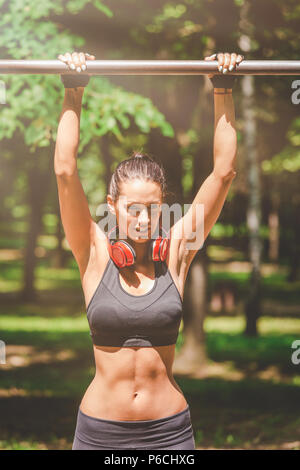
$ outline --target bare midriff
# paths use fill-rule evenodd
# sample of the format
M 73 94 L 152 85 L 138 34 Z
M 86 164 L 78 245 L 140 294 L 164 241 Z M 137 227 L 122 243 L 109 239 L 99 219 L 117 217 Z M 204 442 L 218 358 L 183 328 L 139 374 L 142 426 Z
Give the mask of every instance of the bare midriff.
M 175 344 L 166 346 L 150 347 L 118 347 L 94 346 L 94 351 L 96 370 L 95 376 L 86 391 L 81 401 L 80 408 L 83 413 L 96 418 L 125 421 L 132 420 L 151 420 L 170 416 L 184 410 L 188 405 L 180 388 L 173 378 L 172 369 L 175 353 Z

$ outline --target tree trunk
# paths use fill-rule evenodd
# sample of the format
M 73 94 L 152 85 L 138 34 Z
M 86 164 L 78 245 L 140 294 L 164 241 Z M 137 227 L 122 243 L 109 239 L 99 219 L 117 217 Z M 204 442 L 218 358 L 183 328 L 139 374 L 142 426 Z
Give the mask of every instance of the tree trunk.
M 205 372 L 207 361 L 204 322 L 209 307 L 208 302 L 207 288 L 208 284 L 208 267 L 207 246 L 210 241 L 206 240 L 203 246 L 198 252 L 190 266 L 189 272 L 186 281 L 184 300 L 184 326 L 183 330 L 184 344 L 175 359 L 174 366 L 174 372 L 181 373 L 189 373 L 201 377 Z M 202 87 L 199 86 L 198 93 L 198 104 L 195 109 L 191 124 L 191 128 L 198 129 L 199 139 L 199 145 L 193 160 L 193 166 L 192 173 L 194 176 L 191 194 L 187 195 L 185 199 L 185 204 L 190 204 L 198 191 L 202 182 L 211 171 L 213 166 L 213 159 L 201 158 L 201 156 L 211 154 L 212 141 L 213 137 L 213 100 L 211 90 L 211 85 L 209 79 L 205 77 Z M 200 175 L 199 179 L 194 175 Z
M 63 243 L 64 235 L 63 226 L 62 226 L 60 210 L 58 197 L 56 198 L 55 207 L 55 213 L 57 217 L 56 232 L 57 246 L 54 252 L 51 262 L 51 266 L 58 269 L 63 268 L 65 265 L 66 260 L 68 255 L 66 254 L 62 244 Z
M 104 177 L 106 184 L 106 192 L 108 195 L 109 191 L 109 185 L 112 174 L 111 169 L 111 163 L 112 161 L 109 149 L 109 143 L 110 143 L 108 135 L 103 135 L 105 136 L 102 136 L 99 142 L 100 142 L 101 152 L 101 161 L 103 162 L 105 169 L 104 173 Z
M 23 285 L 23 289 L 20 295 L 22 301 L 32 301 L 36 300 L 36 293 L 34 285 L 34 270 L 37 262 L 35 251 L 37 238 L 41 228 L 43 206 L 51 178 L 51 171 L 53 163 L 48 150 L 47 153 L 41 151 L 39 155 L 35 155 L 36 163 L 33 163 L 28 170 L 28 201 L 30 208 L 29 225 L 26 240 L 24 260 Z M 41 159 L 48 158 L 47 166 L 44 164 L 39 167 L 38 160 L 43 160 Z
M 173 372 L 179 374 L 187 374 L 191 373 L 194 375 L 201 376 L 205 369 L 207 359 L 204 326 L 204 322 L 207 311 L 207 303 L 206 299 L 207 287 L 207 260 L 206 251 L 203 247 L 197 254 L 191 264 L 189 272 L 186 281 L 184 300 L 184 312 L 183 317 L 184 327 L 183 332 L 184 338 L 184 342 L 178 354 L 176 355 L 173 367 Z
M 271 197 L 272 208 L 268 218 L 269 230 L 269 259 L 274 262 L 278 262 L 279 252 L 279 216 L 278 212 L 279 206 L 279 197 L 278 193 L 276 194 L 272 194 Z
M 290 258 L 290 270 L 287 277 L 288 282 L 293 282 L 297 281 L 298 277 L 299 264 L 300 258 L 300 249 L 299 245 L 300 235 L 300 230 L 299 215 L 298 217 L 300 207 L 296 204 L 293 220 L 293 239 L 291 243 Z
M 244 152 L 247 159 L 247 163 L 246 167 L 248 172 L 249 202 L 247 213 L 247 224 L 249 232 L 249 257 L 252 264 L 252 270 L 248 294 L 245 304 L 246 322 L 245 334 L 251 336 L 257 335 L 257 319 L 261 313 L 261 295 L 260 278 L 261 258 L 262 244 L 259 233 L 261 221 L 261 196 L 260 179 L 257 148 L 257 136 L 256 121 L 254 109 L 254 95 L 255 91 L 254 82 L 254 77 L 246 74 L 241 80 L 243 100 L 243 116 L 244 128 L 243 132 L 244 140 Z M 250 6 L 249 1 L 245 1 L 241 9 L 241 19 L 240 26 L 243 34 L 240 39 L 240 47 L 245 53 L 251 51 L 250 38 L 252 27 L 248 19 L 248 14 Z

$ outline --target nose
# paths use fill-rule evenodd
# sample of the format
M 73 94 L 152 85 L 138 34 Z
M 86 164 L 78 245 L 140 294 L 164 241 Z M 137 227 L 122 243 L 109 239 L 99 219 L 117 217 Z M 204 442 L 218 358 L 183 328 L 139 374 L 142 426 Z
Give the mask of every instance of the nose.
M 149 224 L 150 218 L 147 210 L 143 210 L 139 215 L 138 220 L 138 222 L 140 226 L 144 226 Z

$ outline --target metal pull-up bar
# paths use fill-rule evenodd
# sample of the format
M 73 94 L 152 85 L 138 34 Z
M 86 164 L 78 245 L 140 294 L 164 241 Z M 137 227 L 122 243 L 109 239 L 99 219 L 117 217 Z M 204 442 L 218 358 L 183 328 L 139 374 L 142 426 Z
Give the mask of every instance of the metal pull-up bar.
M 95 60 L 86 62 L 88 69 L 82 73 L 94 75 L 203 75 L 211 73 L 223 74 L 217 70 L 218 61 L 192 60 Z M 245 60 L 236 66 L 236 70 L 226 74 L 243 75 L 300 75 L 300 60 Z M 70 70 L 66 64 L 59 60 L 0 60 L 0 74 L 52 74 L 79 73 Z

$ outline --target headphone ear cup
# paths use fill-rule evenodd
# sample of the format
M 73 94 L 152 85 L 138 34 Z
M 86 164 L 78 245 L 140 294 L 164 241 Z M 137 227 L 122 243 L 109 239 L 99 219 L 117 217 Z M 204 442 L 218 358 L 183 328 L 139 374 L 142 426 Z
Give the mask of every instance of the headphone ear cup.
M 154 241 L 153 239 L 149 245 L 148 252 L 148 259 L 149 261 L 154 260 L 153 256 L 153 252 L 155 243 L 155 239 Z
M 149 246 L 149 251 L 150 249 L 149 256 L 150 260 L 157 261 L 159 261 L 159 246 L 160 242 L 159 237 L 152 241 L 152 242 Z
M 164 229 L 162 225 L 161 226 L 161 230 L 163 234 L 163 231 L 166 236 L 167 237 L 162 238 L 162 239 L 160 247 L 160 257 L 162 261 L 165 261 L 168 255 L 168 253 L 170 245 L 170 237 L 169 235 L 170 231 L 168 232 Z
M 118 241 L 111 243 L 111 256 L 116 265 L 120 268 L 127 266 L 130 266 L 134 264 L 136 257 L 135 251 L 130 244 L 123 240 L 122 241 L 118 240 Z
M 170 239 L 168 238 L 163 238 L 160 245 L 160 257 L 161 261 L 165 261 L 167 257 L 170 243 Z
M 150 244 L 151 252 L 151 259 L 154 261 L 165 261 L 166 258 L 168 253 L 169 243 L 169 239 L 167 238 L 163 238 L 160 236 L 154 240 L 152 244 Z
M 136 254 L 134 249 L 130 244 L 130 243 L 124 240 L 120 241 L 120 242 L 126 254 L 126 266 L 130 266 L 134 264 L 136 259 Z

